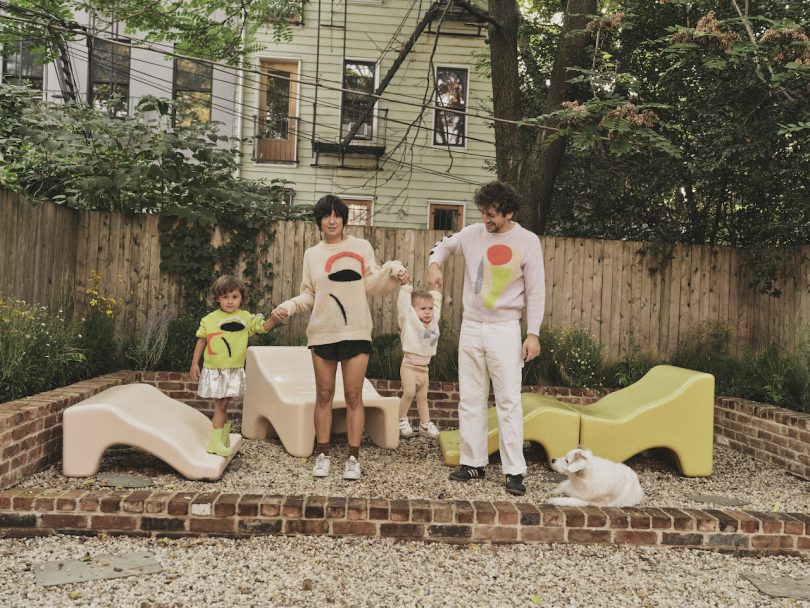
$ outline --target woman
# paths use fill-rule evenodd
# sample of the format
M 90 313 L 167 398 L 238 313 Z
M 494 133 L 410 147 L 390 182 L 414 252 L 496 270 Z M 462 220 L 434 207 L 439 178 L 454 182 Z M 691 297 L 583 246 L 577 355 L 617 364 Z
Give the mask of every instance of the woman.
M 316 202 L 314 211 L 315 221 L 321 231 L 322 241 L 305 251 L 300 295 L 281 304 L 271 313 L 276 322 L 306 310 L 312 310 L 307 332 L 308 345 L 311 350 L 316 382 L 316 403 L 314 417 L 316 441 L 316 460 L 313 470 L 314 477 L 327 477 L 331 466 L 330 445 L 333 400 L 338 361 L 341 365 L 346 406 L 349 454 L 344 471 L 344 479 L 355 480 L 360 478 L 359 450 L 364 428 L 364 408 L 362 392 L 371 346 L 372 323 L 367 295 L 379 295 L 392 291 L 409 280 L 408 273 L 399 261 L 386 262 L 381 268 L 377 265 L 372 247 L 368 241 L 343 234 L 348 218 L 348 206 L 335 195 L 326 195 Z

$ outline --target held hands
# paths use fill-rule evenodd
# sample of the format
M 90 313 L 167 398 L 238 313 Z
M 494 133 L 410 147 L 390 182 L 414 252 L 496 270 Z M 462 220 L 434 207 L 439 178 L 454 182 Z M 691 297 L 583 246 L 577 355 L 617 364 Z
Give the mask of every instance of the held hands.
M 403 269 L 398 272 L 396 276 L 396 278 L 400 281 L 401 285 L 407 285 L 409 282 L 409 274 L 407 270 L 403 268 Z
M 541 350 L 538 336 L 529 333 L 524 341 L 522 347 L 522 356 L 524 361 L 528 362 L 535 358 L 539 355 Z
M 280 323 L 284 320 L 289 317 L 289 313 L 285 307 L 277 306 L 271 313 L 271 317 L 276 323 Z
M 443 287 L 443 277 L 441 269 L 436 263 L 431 263 L 428 269 L 427 278 L 428 289 L 437 291 L 441 291 Z

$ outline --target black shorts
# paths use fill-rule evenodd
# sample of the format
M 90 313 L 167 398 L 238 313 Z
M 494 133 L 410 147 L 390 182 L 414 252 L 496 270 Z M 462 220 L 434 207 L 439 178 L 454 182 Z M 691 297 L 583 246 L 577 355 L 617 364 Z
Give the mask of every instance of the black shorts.
M 314 346 L 309 347 L 315 354 L 324 359 L 335 361 L 341 361 L 350 359 L 360 354 L 372 354 L 373 350 L 370 341 L 366 340 L 345 340 L 333 343 Z

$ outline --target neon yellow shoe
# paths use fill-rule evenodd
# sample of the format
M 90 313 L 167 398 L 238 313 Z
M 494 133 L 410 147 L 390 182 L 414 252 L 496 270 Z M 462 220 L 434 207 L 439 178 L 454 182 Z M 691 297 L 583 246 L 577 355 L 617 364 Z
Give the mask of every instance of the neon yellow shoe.
M 231 424 L 229 421 L 225 423 L 221 433 L 223 445 L 227 448 L 230 448 L 230 442 Z
M 223 429 L 212 428 L 211 436 L 206 447 L 207 453 L 215 454 L 224 457 L 231 456 L 232 450 L 224 445 L 222 439 L 222 435 Z

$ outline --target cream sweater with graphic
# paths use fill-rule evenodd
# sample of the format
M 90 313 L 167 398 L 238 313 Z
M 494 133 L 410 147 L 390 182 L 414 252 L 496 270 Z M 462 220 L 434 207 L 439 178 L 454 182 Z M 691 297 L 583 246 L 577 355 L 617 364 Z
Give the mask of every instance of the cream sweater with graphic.
M 348 340 L 371 340 L 372 322 L 367 295 L 383 295 L 396 289 L 401 284 L 396 275 L 405 267 L 398 261 L 387 262 L 381 268 L 376 262 L 373 249 L 369 241 L 350 236 L 339 243 L 329 244 L 323 241 L 306 250 L 304 255 L 302 280 L 299 295 L 281 304 L 291 315 L 312 310 L 307 330 L 308 347 Z
M 543 254 L 538 236 L 515 223 L 511 229 L 503 233 L 489 233 L 482 222 L 470 225 L 436 243 L 430 255 L 428 265 L 435 262 L 440 268 L 451 255 L 463 255 L 465 270 L 463 289 L 463 319 L 484 322 L 494 322 L 521 319 L 524 305 L 526 309 L 527 333 L 537 335 L 544 315 L 545 299 L 545 279 Z
M 426 326 L 419 318 L 417 312 L 412 304 L 412 285 L 401 286 L 397 301 L 398 309 L 398 322 L 400 329 L 400 337 L 403 353 L 410 353 L 418 355 L 429 358 L 436 354 L 439 335 L 439 324 L 442 302 L 442 293 L 437 291 L 430 291 L 434 304 L 434 318 L 430 325 Z

